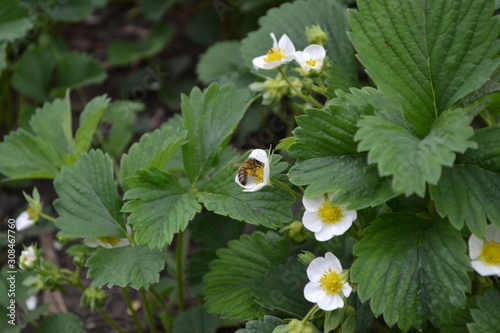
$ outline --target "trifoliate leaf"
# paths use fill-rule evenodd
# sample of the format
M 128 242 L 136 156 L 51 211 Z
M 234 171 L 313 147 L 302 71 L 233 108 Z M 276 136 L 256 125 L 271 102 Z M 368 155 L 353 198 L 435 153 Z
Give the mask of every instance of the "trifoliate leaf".
M 219 318 L 208 313 L 202 306 L 198 306 L 190 309 L 187 311 L 180 313 L 174 322 L 173 327 L 173 333 L 214 333 L 217 331 L 219 324 Z
M 245 329 L 240 329 L 235 333 L 272 333 L 275 328 L 285 323 L 279 318 L 271 316 L 264 316 L 263 320 L 256 320 L 248 321 L 245 326 Z
M 268 270 L 254 286 L 253 294 L 258 304 L 268 309 L 281 312 L 299 318 L 305 317 L 312 304 L 304 298 L 303 291 L 305 286 L 309 281 L 306 272 L 307 267 L 300 262 L 294 255 L 293 257 L 289 257 L 285 265 L 280 265 L 276 268 Z
M 216 251 L 219 258 L 213 261 L 210 266 L 211 271 L 205 275 L 204 280 L 207 284 L 202 291 L 206 300 L 205 304 L 208 312 L 230 318 L 252 319 L 261 317 L 265 314 L 264 309 L 257 304 L 252 293 L 254 286 L 269 269 L 275 268 L 286 261 L 288 254 L 288 246 L 286 240 L 273 232 L 264 233 L 255 231 L 252 235 L 244 235 L 238 240 L 229 241 L 228 247 Z
M 471 309 L 471 314 L 474 320 L 474 323 L 469 324 L 468 327 L 470 333 L 484 333 L 489 332 L 493 333 L 497 331 L 500 326 L 500 318 L 498 308 L 498 304 L 500 304 L 500 292 L 497 290 L 487 290 L 482 297 L 477 298 L 478 309 Z
M 236 41 L 223 41 L 215 44 L 207 49 L 207 51 L 201 56 L 196 69 L 198 78 L 202 83 L 207 84 L 218 79 L 224 75 L 230 74 L 236 71 L 243 66 L 243 60 L 242 60 L 239 52 L 240 42 Z
M 152 57 L 163 49 L 167 43 L 169 43 L 173 36 L 173 30 L 171 26 L 160 23 L 159 22 L 151 31 L 148 36 L 144 37 L 137 42 L 112 42 L 107 49 L 107 57 L 110 63 L 117 66 L 121 66 L 126 65 L 137 59 Z
M 473 134 L 473 130 L 469 125 L 471 119 L 465 115 L 465 110 L 457 109 L 442 114 L 431 127 L 430 132 L 426 137 L 420 139 L 405 128 L 375 116 L 367 116 L 359 121 L 360 128 L 357 133 L 355 139 L 360 141 L 358 151 L 368 151 L 368 163 L 378 163 L 378 169 L 381 176 L 393 175 L 393 189 L 398 192 L 403 192 L 407 195 L 415 193 L 420 196 L 424 195 L 426 183 L 436 184 L 440 178 L 442 166 L 453 166 L 457 151 L 463 153 L 469 148 L 476 148 L 477 144 L 469 139 Z
M 89 258 L 85 264 L 90 267 L 86 277 L 94 279 L 90 287 L 101 287 L 107 284 L 109 288 L 115 285 L 122 287 L 129 286 L 136 289 L 144 288 L 148 289 L 150 285 L 159 282 L 159 273 L 163 268 L 165 264 L 165 249 L 150 249 L 144 245 L 138 245 L 136 246 L 126 246 L 117 248 L 105 249 L 100 249 L 94 252 Z
M 437 322 L 449 320 L 456 309 L 465 306 L 465 294 L 471 287 L 467 272 L 471 270 L 470 262 L 466 254 L 466 244 L 459 232 L 443 220 L 425 220 L 412 214 L 404 213 L 381 214 L 364 232 L 364 238 L 360 240 L 354 248 L 354 254 L 359 257 L 354 263 L 350 272 L 352 281 L 358 284 L 358 294 L 362 301 L 370 300 L 372 311 L 376 316 L 383 314 L 385 322 L 391 326 L 397 322 L 400 329 L 407 330 L 412 326 L 419 329 L 425 319 Z
M 86 331 L 84 325 L 76 315 L 69 313 L 63 313 L 59 314 L 52 314 L 44 318 L 36 325 L 35 333 L 58 332 L 62 332 L 85 333 Z
M 265 16 L 261 17 L 259 21 L 260 29 L 251 33 L 242 41 L 241 52 L 245 65 L 251 67 L 253 58 L 263 55 L 272 47 L 271 31 L 275 34 L 278 40 L 285 33 L 294 44 L 296 50 L 301 50 L 310 44 L 307 39 L 306 28 L 318 24 L 328 37 L 325 46 L 328 57 L 336 62 L 338 71 L 330 74 L 343 77 L 349 83 L 347 87 L 359 86 L 356 63 L 352 46 L 345 31 L 349 30 L 347 22 L 346 7 L 337 1 L 319 0 L 308 0 L 306 1 L 296 1 L 292 3 L 286 3 L 279 7 L 269 10 Z
M 263 187 L 261 190 L 254 192 L 243 192 L 241 187 L 235 182 L 235 176 L 237 172 L 238 166 L 230 163 L 221 170 L 204 186 L 200 190 L 197 194 L 198 199 L 204 204 L 207 209 L 221 215 L 225 215 L 237 220 L 253 224 L 260 225 L 275 229 L 292 220 L 293 216 L 290 208 L 295 202 L 294 196 L 281 187 L 275 184 Z M 277 163 L 280 159 L 275 154 L 271 168 L 271 175 L 274 175 L 284 163 Z
M 71 88 L 78 88 L 86 85 L 100 83 L 106 78 L 106 73 L 103 67 L 99 63 L 99 62 L 87 54 L 83 53 L 72 52 L 64 54 L 64 55 L 57 65 L 56 70 L 56 80 L 58 87 Z
M 391 179 L 388 177 L 380 177 L 377 169 L 375 165 L 368 165 L 366 161 L 366 156 L 335 156 L 331 157 L 326 157 L 314 158 L 306 160 L 300 160 L 291 168 L 289 173 L 291 182 L 296 185 L 308 185 L 304 193 L 305 196 L 314 196 L 323 194 L 329 192 L 334 192 L 331 200 L 336 204 L 348 204 L 348 209 L 360 209 L 380 204 L 388 200 L 397 195 L 393 190 L 391 186 Z
M 189 96 L 182 94 L 182 107 L 183 123 L 188 133 L 187 138 L 188 142 L 183 147 L 183 160 L 187 176 L 193 184 L 201 178 L 209 173 L 216 164 L 221 150 L 226 146 L 233 131 L 243 116 L 249 104 L 251 96 L 248 89 L 237 90 L 232 84 L 221 86 L 214 82 L 203 92 L 198 88 L 194 87 Z
M 65 236 L 83 237 L 96 236 L 94 237 L 105 236 L 119 238 L 124 238 L 126 234 L 125 220 L 120 211 L 122 205 L 113 176 L 113 163 L 110 157 L 100 151 L 92 150 L 88 153 L 82 154 L 81 158 L 73 167 L 65 166 L 54 182 L 54 186 L 59 198 L 54 202 L 54 206 L 59 215 L 55 222 L 55 224 Z
M 390 97 L 398 101 L 405 106 L 405 116 L 415 127 L 420 137 L 427 135 L 431 129 L 433 123 L 443 111 L 447 110 L 457 101 L 482 85 L 499 64 L 497 39 L 500 25 L 492 18 L 494 11 L 494 1 L 447 0 L 443 1 L 413 1 L 399 0 L 390 2 L 362 0 L 357 2 L 358 11 L 349 11 L 350 37 L 357 51 L 357 55 L 376 85 Z
M 138 176 L 127 179 L 126 184 L 128 189 L 123 198 L 128 201 L 122 208 L 123 212 L 131 213 L 128 219 L 129 223 L 134 226 L 136 232 L 135 237 L 138 243 L 143 244 L 147 244 L 150 248 L 156 247 L 161 248 L 170 243 L 174 234 L 185 229 L 188 223 L 201 208 L 196 199 L 195 195 L 186 191 L 180 184 L 176 176 L 154 168 L 145 171 L 141 170 L 137 172 Z
M 6 41 L 10 42 L 23 37 L 33 26 L 31 19 L 32 17 L 29 12 L 29 7 L 25 4 L 26 3 L 8 0 L 0 0 L 0 41 Z

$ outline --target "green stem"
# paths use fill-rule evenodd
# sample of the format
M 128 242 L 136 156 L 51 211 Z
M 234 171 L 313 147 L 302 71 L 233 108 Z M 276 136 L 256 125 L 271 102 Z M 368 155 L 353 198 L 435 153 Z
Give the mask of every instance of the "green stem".
M 183 289 L 183 233 L 182 231 L 178 233 L 176 245 L 176 268 L 177 286 L 178 302 L 179 312 L 183 312 L 185 308 L 184 302 Z
M 302 199 L 302 196 L 297 192 L 287 186 L 273 177 L 270 178 L 272 182 L 283 188 L 295 196 L 299 199 Z
M 133 307 L 130 295 L 127 289 L 123 287 L 122 286 L 121 290 L 128 307 L 130 309 L 134 322 L 136 326 L 137 330 L 138 333 L 142 333 L 144 332 L 140 323 L 137 313 Z
M 322 90 L 322 93 L 325 97 L 326 95 L 327 90 L 324 84 L 320 78 L 318 77 L 317 76 L 316 81 L 317 81 L 319 86 Z
M 54 218 L 48 215 L 43 213 L 44 212 L 40 212 L 40 216 L 52 222 L 53 222 L 57 219 L 55 218 Z
M 165 304 L 165 300 L 161 298 L 160 294 L 152 287 L 151 287 L 150 291 L 152 294 L 157 300 L 161 308 L 168 314 L 172 317 L 174 316 Z
M 99 312 L 105 319 L 114 329 L 120 333 L 125 333 L 125 331 L 109 316 L 104 310 L 100 310 Z
M 313 314 L 318 308 L 318 306 L 319 305 L 315 304 L 302 320 L 301 322 L 304 323 L 306 323 Z
M 143 301 L 144 307 L 145 308 L 149 323 L 150 323 L 150 328 L 152 333 L 158 333 L 154 320 L 151 308 L 144 289 L 141 288 L 140 291 L 141 296 Z
M 320 109 L 324 107 L 323 105 L 322 105 L 316 100 L 310 96 L 307 96 L 303 94 L 298 90 L 296 88 L 290 81 L 281 67 L 277 67 L 282 76 L 289 86 L 295 93 L 298 96 L 304 100 L 309 102 Z

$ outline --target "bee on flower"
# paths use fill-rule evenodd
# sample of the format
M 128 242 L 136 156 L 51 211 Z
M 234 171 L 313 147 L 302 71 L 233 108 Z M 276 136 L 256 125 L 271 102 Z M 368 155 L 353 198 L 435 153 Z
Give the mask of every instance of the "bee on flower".
M 268 154 L 263 149 L 254 149 L 239 168 L 235 177 L 235 182 L 243 188 L 243 192 L 254 192 L 259 190 L 270 183 L 270 162 Z
M 295 58 L 295 48 L 292 42 L 289 37 L 285 34 L 277 41 L 274 33 L 271 33 L 270 35 L 273 41 L 273 47 L 267 51 L 266 55 L 261 56 L 254 58 L 252 62 L 255 69 L 258 70 L 258 69 L 271 70 L 276 68 L 285 63 L 293 61 Z
M 487 276 L 496 275 L 500 277 L 500 228 L 494 225 L 488 225 L 484 239 L 481 239 L 474 235 L 471 235 L 469 239 L 469 257 L 470 257 L 472 266 L 476 272 L 482 276 Z

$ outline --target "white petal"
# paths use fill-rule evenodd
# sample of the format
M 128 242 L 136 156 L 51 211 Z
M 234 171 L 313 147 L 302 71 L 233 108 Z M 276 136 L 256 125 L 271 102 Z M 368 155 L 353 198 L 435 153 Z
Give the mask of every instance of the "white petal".
M 348 216 L 352 218 L 352 222 L 356 220 L 357 218 L 357 211 L 355 210 L 346 210 L 346 206 L 348 205 L 342 205 L 338 207 L 342 208 L 341 209 L 343 214 L 343 216 Z
M 16 227 L 17 231 L 20 231 L 25 229 L 33 225 L 34 223 L 34 221 L 29 219 L 29 214 L 25 211 L 24 211 L 17 217 L 16 222 Z
M 278 44 L 275 34 L 271 32 L 270 35 L 273 41 L 273 48 L 277 49 L 279 47 Z
M 335 236 L 333 232 L 334 232 L 334 229 L 329 226 L 325 225 L 319 232 L 315 232 L 315 238 L 319 241 L 325 241 L 329 240 Z
M 321 61 L 325 58 L 326 54 L 326 52 L 323 46 L 315 44 L 311 44 L 304 49 L 304 58 L 308 60 L 312 59 L 321 60 Z
M 303 196 L 302 202 L 306 210 L 310 212 L 318 212 L 320 207 L 325 201 L 323 194 L 318 196 L 310 197 Z
M 128 239 L 124 238 L 125 239 L 120 239 L 120 241 L 113 246 L 111 247 L 116 248 L 126 246 L 130 244 L 130 241 Z
M 99 245 L 98 241 L 96 237 L 87 237 L 83 239 L 83 243 L 87 246 L 93 248 L 95 248 L 99 246 Z
M 309 282 L 304 288 L 304 296 L 307 300 L 311 302 L 316 303 L 319 298 L 325 293 L 319 282 Z
M 269 163 L 269 159 L 266 151 L 262 149 L 255 149 L 250 153 L 249 158 L 254 158 L 259 161 L 265 164 L 267 164 Z
M 349 297 L 349 295 L 350 295 L 352 291 L 352 287 L 346 282 L 345 281 L 342 285 L 342 292 L 345 297 Z
M 307 269 L 307 275 L 310 281 L 314 282 L 318 282 L 321 280 L 320 279 L 329 268 L 329 264 L 327 260 L 323 257 L 318 257 L 313 260 L 312 260 Z
M 303 52 L 301 51 L 297 51 L 296 53 L 295 51 L 294 57 L 295 55 L 295 59 L 300 66 L 304 65 L 306 60 L 304 59 Z
M 487 264 L 482 261 L 476 260 L 471 262 L 472 266 L 476 272 L 482 276 L 487 276 L 496 275 L 500 276 L 500 266 L 498 265 L 493 265 Z
M 317 302 L 319 308 L 325 311 L 331 311 L 344 306 L 344 301 L 341 296 L 337 294 L 331 295 L 329 295 L 325 293 Z
M 322 229 L 324 225 L 322 221 L 318 215 L 318 213 L 313 213 L 305 210 L 302 220 L 304 227 L 309 230 L 313 232 L 317 232 L 321 230 Z
M 469 246 L 469 256 L 471 260 L 475 260 L 476 259 L 481 255 L 481 251 L 484 243 L 483 241 L 473 234 L 470 237 L 468 242 Z
M 262 55 L 264 56 L 260 56 L 253 59 L 252 62 L 253 65 L 256 70 L 261 69 L 268 69 L 266 66 L 269 64 L 263 59 L 267 58 L 267 55 Z
M 246 192 L 253 192 L 258 191 L 263 188 L 266 184 L 262 182 L 263 183 L 260 183 L 256 184 L 251 187 L 247 187 L 243 190 L 241 191 Z
M 486 232 L 485 239 L 489 241 L 494 240 L 498 242 L 500 242 L 500 228 L 492 224 L 491 224 L 487 226 Z
M 336 272 L 341 273 L 342 271 L 342 266 L 339 260 L 333 253 L 329 252 L 328 251 L 325 255 L 325 259 L 327 260 L 329 268 L 333 271 Z
M 35 296 L 31 296 L 26 299 L 26 306 L 29 311 L 32 311 L 36 309 L 37 303 L 37 297 Z
M 292 42 L 289 37 L 285 34 L 283 34 L 278 43 L 278 48 L 284 50 L 284 54 L 288 56 L 289 55 L 293 55 L 294 52 L 295 54 L 295 48 Z
M 348 217 L 343 217 L 340 221 L 334 224 L 329 225 L 325 225 L 324 229 L 325 228 L 329 228 L 331 233 L 335 236 L 343 235 L 352 225 L 353 222 L 351 217 L 347 216 Z

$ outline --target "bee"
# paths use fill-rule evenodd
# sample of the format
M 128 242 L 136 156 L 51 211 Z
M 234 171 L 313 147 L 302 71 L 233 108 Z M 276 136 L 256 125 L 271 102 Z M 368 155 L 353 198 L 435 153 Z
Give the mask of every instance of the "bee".
M 254 177 L 258 179 L 262 179 L 264 163 L 252 157 L 247 158 L 239 168 L 237 172 L 239 182 L 243 185 L 246 185 L 248 182 L 248 176 Z

